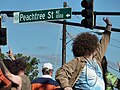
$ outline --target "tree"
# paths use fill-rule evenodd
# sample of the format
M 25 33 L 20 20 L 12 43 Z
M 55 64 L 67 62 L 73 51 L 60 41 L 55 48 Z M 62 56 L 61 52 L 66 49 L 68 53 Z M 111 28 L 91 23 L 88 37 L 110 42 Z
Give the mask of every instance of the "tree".
M 38 65 L 40 62 L 40 60 L 35 57 L 31 58 L 30 56 L 24 56 L 23 54 L 17 53 L 19 54 L 15 54 L 14 56 L 16 59 L 19 58 L 24 58 L 22 59 L 26 60 L 27 63 L 26 74 L 30 79 L 31 81 L 36 78 L 38 77 L 39 70 L 38 69 Z M 1 53 L 0 56 L 2 59 L 5 59 L 10 58 Z

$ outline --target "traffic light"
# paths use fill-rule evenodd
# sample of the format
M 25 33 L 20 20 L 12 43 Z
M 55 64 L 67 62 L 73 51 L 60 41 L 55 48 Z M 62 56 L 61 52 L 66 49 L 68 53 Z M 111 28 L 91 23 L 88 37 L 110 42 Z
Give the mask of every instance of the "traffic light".
M 84 18 L 81 22 L 81 23 L 83 27 L 93 29 L 94 23 L 93 17 L 94 13 L 93 8 L 93 0 L 84 0 L 81 2 L 81 6 L 84 8 L 81 12 L 82 17 L 84 17 Z
M 7 45 L 7 29 L 5 28 L 1 28 L 0 31 L 0 45 Z

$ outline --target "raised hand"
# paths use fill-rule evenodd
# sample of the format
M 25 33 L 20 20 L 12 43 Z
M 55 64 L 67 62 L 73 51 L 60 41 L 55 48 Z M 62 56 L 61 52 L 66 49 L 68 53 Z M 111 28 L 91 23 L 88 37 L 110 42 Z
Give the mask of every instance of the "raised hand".
M 103 19 L 106 24 L 112 26 L 112 24 L 107 16 L 106 18 L 104 17 Z
M 15 58 L 11 48 L 9 48 L 9 52 L 8 50 L 7 54 L 12 60 L 15 60 Z

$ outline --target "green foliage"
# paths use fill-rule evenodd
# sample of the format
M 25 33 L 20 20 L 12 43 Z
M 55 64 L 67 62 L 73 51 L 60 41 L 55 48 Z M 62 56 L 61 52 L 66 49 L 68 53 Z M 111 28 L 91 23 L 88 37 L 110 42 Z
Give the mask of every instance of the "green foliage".
M 0 51 L 0 59 L 6 59 L 8 57 L 6 56 L 2 53 Z

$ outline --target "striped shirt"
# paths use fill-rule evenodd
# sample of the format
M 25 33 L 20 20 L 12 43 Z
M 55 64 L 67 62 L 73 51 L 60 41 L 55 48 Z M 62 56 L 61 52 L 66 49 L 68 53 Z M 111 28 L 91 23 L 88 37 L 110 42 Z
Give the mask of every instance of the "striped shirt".
M 60 87 L 56 81 L 52 79 L 52 77 L 48 75 L 43 75 L 43 76 L 32 81 L 32 90 L 59 90 Z
M 86 65 L 83 70 L 81 74 L 74 87 L 75 89 L 76 90 L 105 90 L 105 85 L 103 79 L 102 72 L 99 66 L 95 60 L 88 60 Z

